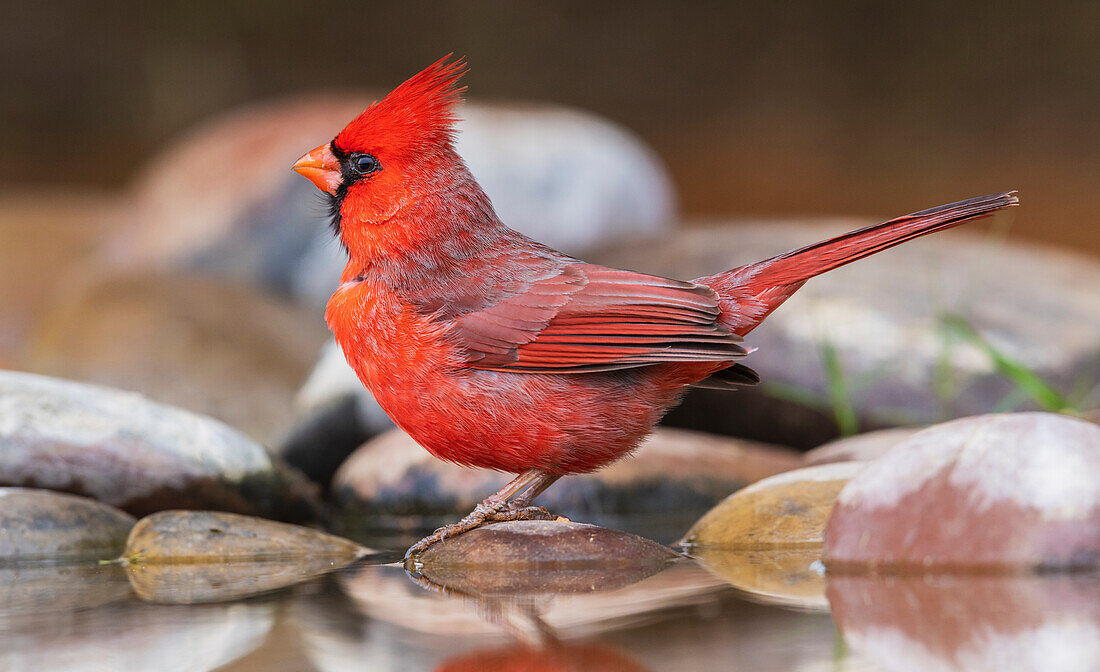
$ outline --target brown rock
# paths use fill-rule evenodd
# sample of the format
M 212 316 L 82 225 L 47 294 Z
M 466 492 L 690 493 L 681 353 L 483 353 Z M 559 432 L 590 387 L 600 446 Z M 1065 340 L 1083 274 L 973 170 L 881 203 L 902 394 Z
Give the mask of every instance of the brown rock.
M 408 565 L 431 583 L 446 589 L 479 596 L 529 594 L 564 594 L 610 590 L 634 583 L 664 569 L 678 556 L 668 548 L 638 536 L 586 524 L 552 521 L 514 521 L 484 526 L 434 544 Z
M 824 530 L 838 494 L 847 482 L 864 468 L 865 464 L 858 462 L 842 462 L 798 469 L 767 478 L 732 494 L 699 520 L 679 543 L 686 547 L 758 548 L 764 546 L 780 546 L 821 545 Z
M 834 620 L 852 651 L 887 670 L 922 672 L 929 670 L 1012 670 L 1022 672 L 1054 670 L 1100 670 L 1100 577 L 1094 574 L 1035 576 L 1031 575 L 841 576 L 827 576 L 827 594 Z
M 115 557 L 125 544 L 126 537 L 136 521 L 133 517 L 108 505 L 85 498 L 44 490 L 0 487 L 0 561 L 25 561 L 34 560 L 50 562 L 107 559 Z
M 318 515 L 315 493 L 303 480 L 272 459 L 261 446 L 218 421 L 150 401 L 138 394 L 29 374 L 0 371 L 0 485 L 46 488 L 82 494 L 140 516 L 168 508 L 201 508 L 260 514 L 292 520 L 312 520 Z
M 215 417 L 261 441 L 271 441 L 289 427 L 288 413 L 297 389 L 312 365 L 312 358 L 327 336 L 318 315 L 243 287 L 201 278 L 149 276 L 121 276 L 74 284 L 42 322 L 28 366 L 36 372 L 142 392 L 158 400 Z
M 1100 565 L 1100 427 L 1078 419 L 1046 413 L 1018 413 L 965 418 L 929 428 L 903 441 L 852 480 L 842 491 L 826 531 L 825 558 L 829 569 L 875 567 L 1051 567 Z
M 819 424 L 803 419 L 798 428 L 804 441 L 793 441 L 790 414 L 769 411 L 795 403 L 832 414 L 823 352 L 826 342 L 835 350 L 848 386 L 849 397 L 862 429 L 934 422 L 944 418 L 988 412 L 1020 388 L 997 371 L 990 357 L 976 345 L 952 338 L 940 319 L 945 312 L 961 315 L 1000 353 L 1035 370 L 1056 388 L 1067 392 L 1084 380 L 1100 380 L 1100 342 L 1095 335 L 1100 319 L 1100 264 L 1093 260 L 1031 244 L 1012 244 L 959 230 L 922 238 L 813 279 L 747 337 L 747 345 L 760 347 L 744 362 L 762 374 L 763 385 L 734 394 L 724 413 L 695 414 L 696 428 L 712 431 L 730 427 L 753 439 L 808 447 L 829 439 Z M 809 222 L 700 222 L 664 239 L 616 247 L 590 260 L 686 280 L 767 258 L 871 222 L 853 220 Z M 1041 319 L 1021 320 L 1019 315 L 1032 314 L 1041 306 Z M 690 396 L 681 414 L 694 403 Z
M 325 558 L 329 561 L 347 563 L 360 557 L 370 551 L 350 541 L 309 528 L 231 513 L 203 511 L 162 511 L 142 519 L 134 527 L 127 540 L 122 556 L 132 563 L 146 564 L 276 560 L 290 558 Z
M 658 429 L 634 454 L 592 474 L 572 475 L 559 481 L 536 500 L 556 514 L 672 541 L 692 521 L 732 491 L 760 479 L 800 465 L 800 454 L 787 449 L 681 430 Z M 357 523 L 378 531 L 432 528 L 470 511 L 478 502 L 505 484 L 512 476 L 487 471 L 464 468 L 434 458 L 402 432 L 396 430 L 372 439 L 343 464 L 334 479 L 333 489 L 336 500 L 363 515 Z

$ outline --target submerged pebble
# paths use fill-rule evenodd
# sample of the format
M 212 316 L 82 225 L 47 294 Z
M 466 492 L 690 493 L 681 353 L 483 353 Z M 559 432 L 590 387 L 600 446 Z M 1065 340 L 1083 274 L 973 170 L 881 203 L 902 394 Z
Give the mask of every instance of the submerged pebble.
M 1075 567 L 1100 565 L 1100 426 L 1079 419 L 1047 413 L 1016 413 L 970 417 L 938 425 L 913 435 L 866 468 L 842 490 L 826 530 L 825 557 L 829 569 L 883 566 L 946 567 Z

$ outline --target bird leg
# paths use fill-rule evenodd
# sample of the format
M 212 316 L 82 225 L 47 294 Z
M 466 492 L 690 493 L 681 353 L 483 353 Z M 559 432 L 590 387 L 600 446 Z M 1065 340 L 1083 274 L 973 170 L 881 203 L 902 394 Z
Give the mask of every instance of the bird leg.
M 543 507 L 530 505 L 533 499 L 543 492 L 563 475 L 540 472 L 540 477 L 527 489 L 515 497 L 489 518 L 489 522 L 503 522 L 511 520 L 554 520 L 556 517 Z
M 456 523 L 439 528 L 409 548 L 405 555 L 406 559 L 421 553 L 434 543 L 479 527 L 487 522 L 501 522 L 509 520 L 552 519 L 552 515 L 544 508 L 531 506 L 530 502 L 561 476 L 557 474 L 549 474 L 538 469 L 531 469 L 522 473 L 498 491 L 478 504 L 472 512 Z M 510 502 L 508 500 L 526 488 L 528 489 Z

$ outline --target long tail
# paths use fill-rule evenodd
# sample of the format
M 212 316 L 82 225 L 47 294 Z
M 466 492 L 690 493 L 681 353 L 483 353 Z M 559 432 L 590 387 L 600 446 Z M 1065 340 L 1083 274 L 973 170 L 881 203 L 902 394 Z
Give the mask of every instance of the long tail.
M 921 236 L 951 228 L 990 215 L 999 210 L 1019 205 L 1014 191 L 961 201 L 914 213 L 861 229 L 753 264 L 695 280 L 712 288 L 721 296 L 723 311 L 720 322 L 741 336 L 749 332 L 810 278 Z

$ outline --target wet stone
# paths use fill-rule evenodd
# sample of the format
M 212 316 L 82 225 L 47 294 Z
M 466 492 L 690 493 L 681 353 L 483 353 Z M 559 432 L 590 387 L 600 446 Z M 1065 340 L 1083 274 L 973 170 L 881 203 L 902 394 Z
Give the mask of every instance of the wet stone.
M 556 514 L 669 541 L 677 538 L 690 523 L 731 492 L 745 485 L 800 465 L 800 454 L 784 448 L 681 430 L 659 429 L 632 454 L 593 474 L 570 475 L 557 482 L 535 501 Z M 502 487 L 512 476 L 494 472 L 465 468 L 438 460 L 402 432 L 396 430 L 375 438 L 358 450 L 338 471 L 333 483 L 334 499 L 351 511 L 353 525 L 376 526 L 380 531 L 436 527 L 468 512 L 485 497 Z
M 128 538 L 123 557 L 134 564 L 214 562 L 275 559 L 296 557 L 325 558 L 331 561 L 351 562 L 369 551 L 349 540 L 305 527 L 230 513 L 205 511 L 163 511 L 144 518 L 135 525 Z
M 151 401 L 138 394 L 35 375 L 0 371 L 0 485 L 35 487 L 83 494 L 140 516 L 168 508 L 217 509 L 294 520 L 313 520 L 318 514 L 314 490 L 304 480 L 271 458 L 262 446 L 215 420 Z
M 858 462 L 842 462 L 798 469 L 767 478 L 732 494 L 700 519 L 679 543 L 686 547 L 751 548 L 765 546 L 820 545 L 828 518 L 839 493 L 846 483 L 863 469 L 866 464 Z
M 1100 427 L 1079 419 L 1047 413 L 1019 413 L 968 417 L 926 429 L 899 444 L 857 476 L 841 492 L 826 531 L 825 561 L 830 570 L 854 571 L 871 567 L 961 568 L 1094 567 L 1100 564 Z
M 598 590 L 609 590 L 631 584 L 662 570 L 678 557 L 671 549 L 641 537 L 588 524 L 556 521 L 514 521 L 484 526 L 434 544 L 406 564 L 433 584 L 452 590 L 475 595 L 591 592 Z
M 105 559 L 115 557 L 125 544 L 126 537 L 136 521 L 133 517 L 108 505 L 85 498 L 43 490 L 0 487 L 0 563 L 31 560 L 53 562 Z

